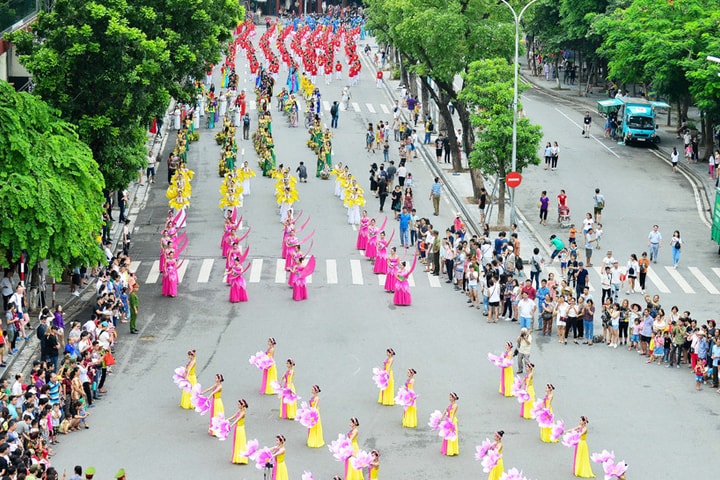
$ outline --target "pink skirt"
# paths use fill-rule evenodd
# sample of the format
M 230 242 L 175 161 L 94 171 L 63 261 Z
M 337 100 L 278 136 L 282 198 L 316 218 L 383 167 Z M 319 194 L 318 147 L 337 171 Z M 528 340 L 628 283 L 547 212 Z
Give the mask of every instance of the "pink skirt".
M 241 274 L 232 279 L 231 286 L 229 296 L 229 300 L 231 303 L 246 302 L 248 301 L 248 297 L 246 287 L 246 283 L 244 278 Z
M 395 286 L 395 290 L 393 298 L 393 304 L 400 306 L 407 306 L 411 305 L 411 297 L 409 284 L 407 280 L 402 281 L 397 281 Z
M 368 242 L 367 228 L 364 229 L 361 227 L 358 232 L 356 244 L 356 248 L 359 250 L 365 250 Z
M 374 259 L 376 257 L 377 253 L 377 237 L 370 237 L 367 242 L 365 252 L 365 257 L 370 259 Z
M 375 260 L 373 272 L 376 274 L 387 274 L 388 270 L 387 256 L 385 252 L 383 252 L 378 254 Z

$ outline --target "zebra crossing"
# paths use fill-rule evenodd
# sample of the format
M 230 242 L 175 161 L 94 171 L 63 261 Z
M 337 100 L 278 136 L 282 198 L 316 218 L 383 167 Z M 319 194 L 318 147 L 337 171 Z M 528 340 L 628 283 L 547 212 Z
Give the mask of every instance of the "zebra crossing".
M 386 276 L 373 274 L 373 263 L 364 259 L 348 259 L 344 260 L 332 259 L 318 260 L 314 274 L 307 277 L 307 284 L 318 283 L 325 285 L 337 285 L 341 284 L 359 285 L 374 284 L 376 278 L 379 285 L 384 285 Z M 202 259 L 189 258 L 184 260 L 178 271 L 178 278 L 180 283 L 193 282 L 197 284 L 205 284 L 222 281 L 224 284 L 225 274 L 225 259 L 206 258 Z M 280 258 L 256 258 L 251 261 L 249 271 L 246 275 L 247 282 L 251 284 L 266 283 L 287 284 L 288 274 L 285 269 L 285 260 Z M 130 270 L 135 273 L 142 284 L 158 284 L 161 280 L 158 260 L 134 260 L 130 266 Z M 441 288 L 440 278 L 426 272 L 418 273 L 417 271 L 409 276 L 409 286 L 422 285 L 432 288 Z
M 720 268 L 715 267 L 710 270 L 714 273 L 708 276 L 695 266 L 684 267 L 678 266 L 677 270 L 670 266 L 662 266 L 654 265 L 647 271 L 646 284 L 646 291 L 651 293 L 668 294 L 675 293 L 720 295 Z M 589 288 L 591 292 L 598 291 L 601 279 L 601 268 L 596 266 L 589 269 L 593 274 L 590 275 L 590 283 Z M 544 264 L 540 279 L 547 278 L 551 272 L 558 283 L 563 277 L 559 267 Z M 640 288 L 636 280 L 636 290 Z
M 646 291 L 651 293 L 668 294 L 675 293 L 720 295 L 720 267 L 712 267 L 709 272 L 703 272 L 700 268 L 692 266 L 675 269 L 670 266 L 659 266 L 655 265 L 648 270 L 646 281 Z M 365 259 L 318 259 L 314 274 L 308 277 L 308 282 L 332 286 L 349 284 L 354 286 L 375 284 L 384 285 L 386 275 L 377 275 L 372 272 L 373 264 Z M 212 283 L 225 277 L 225 259 L 207 258 L 192 258 L 184 260 L 178 271 L 178 276 L 181 283 L 188 281 L 200 284 Z M 255 258 L 251 262 L 246 278 L 250 284 L 269 283 L 283 284 L 287 282 L 288 274 L 285 270 L 285 260 L 280 258 Z M 159 260 L 136 260 L 131 263 L 130 268 L 144 284 L 155 284 L 160 282 Z M 411 286 L 417 285 L 428 288 L 441 288 L 442 282 L 440 277 L 416 270 L 410 277 L 409 282 Z M 590 292 L 600 291 L 601 272 L 599 266 L 590 269 Z M 544 265 L 540 278 L 547 278 L 551 272 L 558 282 L 562 278 L 559 266 Z

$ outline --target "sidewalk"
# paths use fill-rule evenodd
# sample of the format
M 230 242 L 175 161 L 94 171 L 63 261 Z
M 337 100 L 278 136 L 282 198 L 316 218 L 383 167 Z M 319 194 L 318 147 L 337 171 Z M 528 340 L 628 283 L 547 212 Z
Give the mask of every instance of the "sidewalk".
M 86 283 L 80 288 L 80 295 L 76 296 L 71 294 L 69 282 L 56 282 L 53 293 L 49 288 L 45 293 L 46 305 L 54 311 L 54 305 L 62 305 L 68 332 L 71 321 L 77 320 L 77 316 L 82 313 L 84 307 L 95 299 L 95 277 L 88 276 Z M 31 311 L 30 318 L 30 325 L 32 329 L 25 331 L 30 338 L 27 342 L 21 339 L 17 341 L 16 347 L 18 351 L 14 356 L 5 355 L 5 362 L 7 366 L 0 368 L 0 378 L 6 378 L 12 382 L 16 373 L 29 373 L 33 361 L 39 358 L 39 342 L 35 330 L 38 324 L 39 309 Z M 146 181 L 142 186 L 133 182 L 128 188 L 130 198 L 126 210 L 126 216 L 131 219 L 131 226 L 135 224 L 135 219 L 149 192 L 150 184 Z M 158 155 L 162 152 L 168 137 L 168 127 L 170 123 L 166 117 L 163 127 L 162 138 L 153 135 L 149 135 L 147 146 L 160 162 Z M 117 252 L 119 247 L 123 225 L 117 221 L 112 224 L 110 236 L 113 243 L 112 251 Z M 119 218 L 119 208 L 114 207 L 113 218 Z M 173 102 L 168 112 L 175 108 Z

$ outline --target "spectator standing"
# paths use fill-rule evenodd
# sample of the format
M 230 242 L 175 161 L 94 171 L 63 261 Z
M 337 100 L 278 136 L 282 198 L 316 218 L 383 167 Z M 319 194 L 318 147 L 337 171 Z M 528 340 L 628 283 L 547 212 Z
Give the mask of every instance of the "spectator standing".
M 440 199 L 442 190 L 443 183 L 440 181 L 439 177 L 435 177 L 434 182 L 431 187 L 430 198 L 433 202 L 434 216 L 438 216 L 439 214 Z
M 131 334 L 137 334 L 138 332 L 136 325 L 138 313 L 139 301 L 138 295 L 139 286 L 136 282 L 133 287 L 128 299 L 130 312 L 130 323 L 129 325 Z
M 540 224 L 545 225 L 547 224 L 547 220 L 549 205 L 549 198 L 547 195 L 547 191 L 543 190 L 540 197 L 538 201 L 539 212 Z
M 524 330 L 532 330 L 533 322 L 535 313 L 537 310 L 537 306 L 534 300 L 529 298 L 529 294 L 527 290 L 521 290 L 521 298 L 518 303 L 518 315 L 520 319 L 521 332 Z M 523 364 L 519 364 L 519 368 L 521 372 Z
M 602 220 L 602 211 L 604 208 L 606 203 L 604 195 L 600 193 L 600 189 L 596 187 L 595 192 L 592 198 L 594 203 L 594 219 L 596 223 L 600 223 Z
M 155 176 L 156 160 L 152 152 L 153 151 L 149 151 L 147 159 L 147 166 L 146 175 L 148 183 L 155 184 Z
M 331 128 L 338 128 L 339 110 L 339 105 L 337 101 L 333 101 L 333 104 L 330 109 L 331 119 Z
M 521 328 L 520 335 L 517 339 L 517 347 L 518 351 L 517 360 L 517 373 L 522 375 L 525 365 L 530 362 L 530 358 L 532 343 L 532 336 L 530 331 L 526 328 Z
M 586 111 L 583 120 L 583 136 L 586 138 L 590 138 L 590 133 L 592 121 L 592 118 L 589 111 Z

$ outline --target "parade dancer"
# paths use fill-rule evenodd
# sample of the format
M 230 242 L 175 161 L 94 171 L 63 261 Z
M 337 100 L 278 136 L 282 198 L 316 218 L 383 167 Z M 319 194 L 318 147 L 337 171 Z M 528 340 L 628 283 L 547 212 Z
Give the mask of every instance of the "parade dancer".
M 397 279 L 396 275 L 397 276 L 400 259 L 396 251 L 396 247 L 391 247 L 390 252 L 387 259 L 387 272 L 385 281 L 384 288 L 386 292 L 394 292 Z
M 305 258 L 301 257 L 292 270 L 295 276 L 293 284 L 293 300 L 298 301 L 306 300 L 308 298 L 306 285 L 307 277 L 313 273 L 315 268 L 315 257 L 311 255 L 305 263 Z
M 458 406 L 456 402 L 459 400 L 459 396 L 455 392 L 451 392 L 449 395 L 450 404 L 446 408 L 442 415 L 441 420 L 447 419 L 451 421 L 455 429 L 455 440 L 451 440 L 443 439 L 441 447 L 441 454 L 448 456 L 454 456 L 459 454 L 459 446 L 458 423 L 457 414 Z
M 414 400 L 411 405 L 407 405 L 404 409 L 402 420 L 402 426 L 406 428 L 417 428 L 417 407 Z M 414 389 L 416 370 L 412 368 L 409 368 L 407 374 L 407 379 L 403 387 L 409 392 L 414 393 Z
M 588 420 L 586 416 L 581 416 L 579 425 L 565 432 L 579 432 L 579 441 L 575 447 L 573 462 L 573 473 L 576 477 L 585 478 L 594 478 L 595 476 L 592 470 L 590 460 L 590 455 L 586 439 L 587 435 L 587 428 Z
M 547 384 L 546 387 L 545 395 L 543 399 L 543 408 L 547 409 L 551 415 L 553 414 L 552 401 L 553 403 L 554 391 L 555 387 L 551 384 Z M 552 427 L 540 427 L 540 437 L 543 442 L 548 443 L 556 443 L 560 440 L 553 438 L 552 433 Z
M 353 456 L 356 455 L 359 450 L 358 440 L 359 434 L 359 420 L 355 417 L 350 418 L 350 429 L 347 435 L 348 441 L 350 439 L 353 450 Z M 345 460 L 345 480 L 363 480 L 363 475 L 361 470 L 356 470 L 353 466 L 350 460 L 353 457 L 350 457 Z
M 190 387 L 194 386 L 197 382 L 196 371 L 196 351 L 195 349 L 187 351 L 188 361 L 185 367 L 185 378 L 189 383 Z M 184 409 L 192 410 L 194 408 L 191 403 L 191 388 L 187 389 L 182 389 L 180 406 Z
M 249 247 L 242 256 L 236 257 L 233 264 L 227 273 L 227 280 L 230 285 L 229 299 L 230 303 L 247 302 L 248 298 L 246 287 L 246 283 L 244 278 L 244 274 L 249 268 L 250 264 L 248 263 L 243 268 L 243 263 L 249 252 Z
M 372 219 L 368 228 L 368 239 L 365 251 L 365 257 L 371 260 L 375 259 L 377 252 L 377 247 L 378 233 L 383 230 L 387 221 L 386 217 L 385 221 L 381 227 L 377 229 L 375 219 Z
M 522 402 L 520 410 L 520 416 L 526 419 L 533 419 L 532 411 L 535 401 L 535 389 L 533 384 L 534 376 L 534 366 L 531 362 L 526 362 L 525 366 L 527 373 L 523 380 L 523 389 L 528 393 L 529 397 L 525 402 Z
M 393 303 L 397 306 L 409 306 L 412 302 L 412 298 L 410 292 L 409 277 L 414 270 L 417 260 L 417 255 L 415 255 L 413 261 L 412 266 L 408 269 L 406 262 L 402 262 L 400 267 L 397 272 L 396 277 L 395 289 L 393 299 Z
M 273 383 L 277 382 L 277 370 L 274 360 L 271 366 L 263 370 L 263 372 L 260 390 L 260 394 L 269 395 L 274 395 L 276 392 L 272 385 Z M 273 360 L 276 345 L 276 341 L 272 336 L 267 340 L 268 348 L 264 353 Z
M 285 446 L 286 438 L 282 435 L 276 435 L 276 445 L 270 449 L 273 457 L 272 480 L 289 480 L 287 468 L 285 462 L 285 457 L 286 451 Z
M 387 356 L 383 364 L 383 369 L 388 375 L 388 379 L 387 386 L 379 392 L 378 399 L 378 403 L 387 406 L 394 406 L 394 378 L 392 366 L 394 360 L 395 352 L 392 348 L 388 348 L 386 351 Z
M 363 210 L 361 216 L 358 231 L 356 245 L 357 250 L 365 250 L 367 246 L 368 238 L 368 234 L 369 226 L 374 223 L 375 219 L 371 220 L 368 216 L 367 210 Z
M 295 394 L 294 377 L 294 368 L 295 364 L 294 360 L 291 358 L 286 361 L 286 371 L 282 377 L 282 382 L 280 386 L 285 389 L 289 389 Z M 292 420 L 295 418 L 297 410 L 297 400 L 288 403 L 284 398 L 280 399 L 280 405 L 279 418 Z
M 210 426 L 208 430 L 208 435 L 215 436 L 212 430 L 213 420 L 212 419 L 224 414 L 224 408 L 222 400 L 222 391 L 223 387 L 222 385 L 224 378 L 222 374 L 218 373 L 215 377 L 215 381 L 214 385 L 204 390 L 202 394 L 209 397 L 212 396 L 210 404 Z
M 312 427 L 308 428 L 307 442 L 307 446 L 311 448 L 320 448 L 325 445 L 319 407 L 319 394 L 321 391 L 319 385 L 313 385 L 311 390 L 312 392 L 311 398 L 309 402 L 309 407 L 317 411 L 317 422 Z
M 161 292 L 163 296 L 168 296 L 172 298 L 177 297 L 177 290 L 179 279 L 178 270 L 182 263 L 182 262 L 177 263 L 177 259 L 174 254 L 174 250 L 171 249 L 166 253 L 164 265 L 164 271 L 162 275 L 162 288 Z
M 380 233 L 380 237 L 377 242 L 377 251 L 374 264 L 373 272 L 376 274 L 388 274 L 387 248 L 391 241 L 394 235 L 394 229 L 389 239 L 385 239 L 385 233 L 384 231 Z
M 504 435 L 504 431 L 500 430 L 495 433 L 494 437 L 494 441 L 489 450 L 496 452 L 494 453 L 499 457 L 496 463 L 490 471 L 488 476 L 488 480 L 501 480 L 504 474 L 504 461 L 502 457 L 503 448 L 502 439 Z
M 502 368 L 500 380 L 499 393 L 506 397 L 512 397 L 512 387 L 514 375 L 513 374 L 512 360 L 513 354 L 513 346 L 512 342 L 506 342 L 505 346 L 505 350 L 502 355 L 505 359 L 510 361 L 510 365 L 506 367 Z
M 240 399 L 238 402 L 238 408 L 237 412 L 227 419 L 233 429 L 232 438 L 232 450 L 231 463 L 236 464 L 248 464 L 248 458 L 241 455 L 241 454 L 246 448 L 247 439 L 246 441 L 245 423 L 246 413 L 248 405 L 244 399 Z

